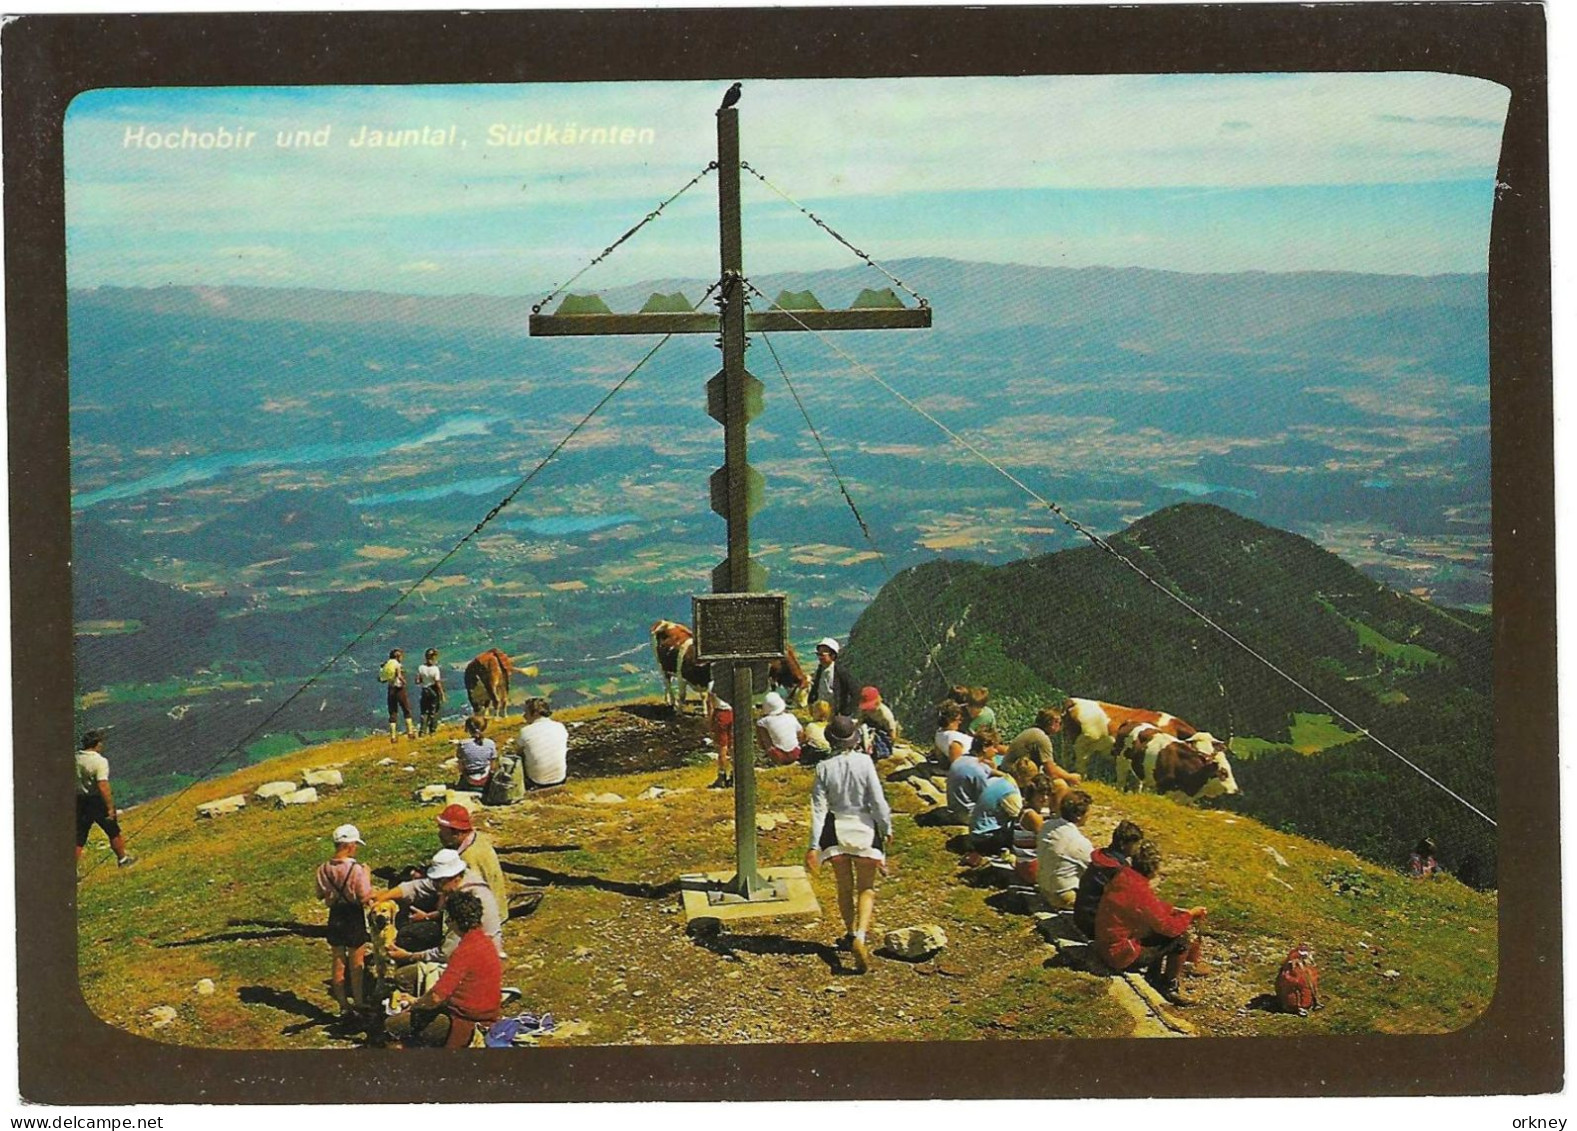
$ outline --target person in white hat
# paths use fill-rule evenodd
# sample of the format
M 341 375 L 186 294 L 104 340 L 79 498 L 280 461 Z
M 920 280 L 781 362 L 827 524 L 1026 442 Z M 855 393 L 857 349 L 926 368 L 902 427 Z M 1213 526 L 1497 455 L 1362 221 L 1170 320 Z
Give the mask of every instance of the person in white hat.
M 857 712 L 861 686 L 846 667 L 837 663 L 841 648 L 836 638 L 826 637 L 819 641 L 815 649 L 818 665 L 811 681 L 809 703 L 824 701 L 830 703 L 834 716 L 854 716 Z
M 423 877 L 407 881 L 391 889 L 372 895 L 372 902 L 391 900 L 407 904 L 436 903 L 438 911 L 429 915 L 415 910 L 411 916 L 413 920 L 429 919 L 441 914 L 447 894 L 463 890 L 473 892 L 482 903 L 482 929 L 493 940 L 500 958 L 507 957 L 504 950 L 501 918 L 496 900 L 485 878 L 478 872 L 468 867 L 457 851 L 449 847 L 437 851 L 427 866 Z M 420 951 L 409 951 L 396 945 L 388 949 L 389 956 L 400 963 L 445 963 L 461 940 L 446 921 L 444 935 L 440 944 Z
M 364 992 L 364 966 L 370 939 L 362 906 L 373 891 L 368 867 L 355 859 L 359 847 L 365 843 L 355 825 L 345 824 L 335 829 L 332 836 L 335 849 L 332 857 L 316 870 L 316 894 L 328 906 L 329 918 L 327 936 L 332 952 L 331 989 L 343 1018 L 368 1008 Z M 346 992 L 347 967 L 349 971 L 349 997 Z
M 776 692 L 768 692 L 763 698 L 763 714 L 757 719 L 756 732 L 758 744 L 774 764 L 781 766 L 799 762 L 801 755 L 801 746 L 804 741 L 804 732 L 798 719 L 787 711 L 784 699 Z

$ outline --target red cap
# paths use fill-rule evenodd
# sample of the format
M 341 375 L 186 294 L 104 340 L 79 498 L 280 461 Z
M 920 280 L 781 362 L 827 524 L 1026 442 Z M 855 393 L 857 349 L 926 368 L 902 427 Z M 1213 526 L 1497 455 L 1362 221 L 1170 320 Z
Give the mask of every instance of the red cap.
M 469 810 L 465 806 L 458 804 L 452 804 L 447 807 L 439 814 L 437 821 L 439 825 L 458 831 L 469 832 L 473 830 L 473 826 Z
M 862 688 L 859 704 L 861 710 L 867 710 L 872 709 L 878 705 L 880 698 L 878 689 L 872 685 Z

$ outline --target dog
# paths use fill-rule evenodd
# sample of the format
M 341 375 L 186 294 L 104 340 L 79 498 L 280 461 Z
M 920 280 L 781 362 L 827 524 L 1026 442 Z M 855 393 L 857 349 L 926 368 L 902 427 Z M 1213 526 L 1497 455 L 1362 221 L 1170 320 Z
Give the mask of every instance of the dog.
M 368 913 L 368 923 L 371 935 L 372 963 L 373 972 L 379 986 L 386 984 L 392 962 L 388 949 L 394 945 L 398 933 L 396 923 L 399 907 L 397 901 L 385 900 L 374 904 Z

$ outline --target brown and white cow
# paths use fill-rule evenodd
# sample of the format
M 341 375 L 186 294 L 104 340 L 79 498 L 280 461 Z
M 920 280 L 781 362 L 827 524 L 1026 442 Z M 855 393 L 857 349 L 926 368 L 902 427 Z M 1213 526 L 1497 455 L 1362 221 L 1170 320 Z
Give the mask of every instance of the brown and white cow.
M 788 705 L 797 708 L 806 706 L 812 678 L 804 670 L 792 645 L 787 643 L 784 657 L 771 661 L 768 668 L 769 686 L 785 691 Z
M 1190 798 L 1210 798 L 1238 793 L 1239 789 L 1227 758 L 1227 745 L 1206 732 L 1196 732 L 1188 738 L 1180 738 L 1145 722 L 1128 722 L 1119 727 L 1115 743 L 1119 787 L 1128 788 L 1131 780 L 1138 791 L 1148 790 L 1160 794 L 1180 793 Z
M 1069 698 L 1064 704 L 1055 729 L 1063 733 L 1063 744 L 1072 738 L 1074 770 L 1082 776 L 1087 773 L 1090 759 L 1095 754 L 1112 755 L 1118 731 L 1126 724 L 1144 723 L 1175 737 L 1188 738 L 1199 732 L 1197 727 L 1165 712 L 1130 707 L 1089 699 Z
M 693 652 L 693 636 L 688 626 L 660 619 L 652 625 L 651 634 L 654 654 L 665 683 L 665 700 L 676 710 L 683 710 L 688 687 L 694 687 L 700 691 L 704 700 L 711 681 L 710 665 L 701 664 L 695 658 Z M 677 694 L 674 685 L 676 676 L 679 680 Z
M 510 677 L 511 673 L 532 676 L 538 674 L 535 666 L 522 669 L 514 666 L 509 656 L 496 647 L 481 653 L 467 664 L 464 674 L 464 685 L 473 713 L 487 717 L 503 717 L 507 712 L 510 696 Z

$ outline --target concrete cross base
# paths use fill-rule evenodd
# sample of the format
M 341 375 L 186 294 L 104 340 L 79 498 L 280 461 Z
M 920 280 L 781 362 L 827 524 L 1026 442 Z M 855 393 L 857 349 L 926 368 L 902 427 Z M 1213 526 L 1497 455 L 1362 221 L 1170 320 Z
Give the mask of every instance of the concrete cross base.
M 819 917 L 820 909 L 809 877 L 802 866 L 760 868 L 760 874 L 767 882 L 766 887 L 748 900 L 727 890 L 736 873 L 732 870 L 690 874 L 680 876 L 682 908 L 687 927 L 704 929 L 707 923 L 719 925 L 745 919 L 799 916 Z

